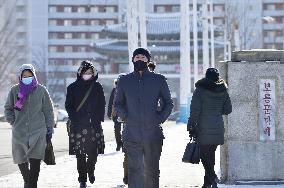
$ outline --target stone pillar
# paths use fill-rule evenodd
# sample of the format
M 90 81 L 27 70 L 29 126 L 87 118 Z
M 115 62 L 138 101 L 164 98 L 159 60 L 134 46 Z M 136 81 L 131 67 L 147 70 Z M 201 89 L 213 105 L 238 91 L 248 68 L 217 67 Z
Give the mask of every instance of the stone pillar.
M 261 180 L 265 181 L 272 180 L 284 180 L 284 89 L 284 51 L 276 50 L 251 50 L 247 51 L 234 52 L 232 56 L 232 61 L 228 62 L 220 62 L 217 67 L 220 71 L 221 76 L 228 82 L 229 91 L 233 107 L 233 111 L 225 120 L 225 143 L 221 148 L 221 179 L 230 183 L 235 183 L 242 180 L 246 181 L 251 180 L 256 181 Z M 275 122 L 275 140 L 269 140 L 261 141 L 259 136 L 263 133 L 260 128 L 260 101 L 262 97 L 260 95 L 260 79 L 270 79 L 275 81 L 275 112 L 274 116 Z

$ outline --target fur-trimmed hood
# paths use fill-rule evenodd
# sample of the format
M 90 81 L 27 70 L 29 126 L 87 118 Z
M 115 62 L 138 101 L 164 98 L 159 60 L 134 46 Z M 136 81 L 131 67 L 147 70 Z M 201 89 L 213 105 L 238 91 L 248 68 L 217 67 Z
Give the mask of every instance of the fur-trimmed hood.
M 205 78 L 201 78 L 203 79 L 198 80 L 195 85 L 197 89 L 198 88 L 202 88 L 210 91 L 216 93 L 221 93 L 227 90 L 228 89 L 227 85 L 223 79 L 219 79 L 217 82 L 213 82 L 212 80 Z

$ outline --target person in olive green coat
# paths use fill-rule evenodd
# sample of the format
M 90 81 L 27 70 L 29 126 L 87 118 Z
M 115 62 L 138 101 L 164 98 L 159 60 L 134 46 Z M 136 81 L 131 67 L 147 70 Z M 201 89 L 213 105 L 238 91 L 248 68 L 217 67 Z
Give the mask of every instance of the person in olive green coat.
M 36 188 L 40 169 L 40 161 L 44 160 L 46 144 L 47 140 L 52 137 L 54 123 L 54 118 L 52 101 L 46 88 L 38 83 L 34 67 L 30 64 L 23 64 L 20 69 L 19 76 L 19 83 L 13 86 L 10 91 L 5 106 L 5 114 L 6 120 L 12 125 L 12 154 L 14 163 L 18 165 L 23 177 L 25 183 L 24 187 L 32 188 Z
M 190 136 L 195 138 L 197 143 L 199 143 L 200 147 L 200 156 L 205 170 L 204 183 L 203 188 L 217 188 L 217 182 L 218 180 L 214 170 L 215 160 L 215 152 L 218 145 L 224 144 L 224 124 L 223 120 L 222 115 L 227 115 L 232 112 L 232 108 L 231 101 L 229 95 L 227 91 L 227 86 L 224 80 L 219 78 L 219 71 L 214 68 L 207 69 L 205 78 L 198 81 L 195 83 L 196 88 L 193 94 L 190 109 L 190 116 L 188 122 L 187 128 L 189 132 Z

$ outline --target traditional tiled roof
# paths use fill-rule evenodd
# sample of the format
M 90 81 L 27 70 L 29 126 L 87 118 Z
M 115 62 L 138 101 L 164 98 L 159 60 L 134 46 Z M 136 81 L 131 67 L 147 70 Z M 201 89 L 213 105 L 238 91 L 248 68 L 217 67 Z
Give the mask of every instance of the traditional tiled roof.
M 93 47 L 97 50 L 101 51 L 101 50 L 106 52 L 109 53 L 112 51 L 119 52 L 127 53 L 128 51 L 128 47 L 127 42 L 123 42 L 116 40 L 106 40 L 106 41 L 95 43 L 97 44 Z M 154 54 L 165 53 L 176 53 L 174 54 L 180 53 L 180 46 L 178 41 L 174 41 L 174 42 L 161 43 L 157 42 L 157 45 L 153 44 L 150 44 L 147 48 Z M 215 44 L 215 48 L 223 48 L 223 45 L 219 44 Z M 198 46 L 198 50 L 202 50 L 202 45 L 199 44 Z M 192 51 L 192 47 L 191 45 L 191 49 Z M 210 49 L 210 44 L 209 47 Z
M 146 17 L 146 29 L 147 35 L 157 35 L 180 34 L 180 14 L 178 13 L 169 13 L 165 14 L 165 13 L 161 14 L 155 13 L 151 13 L 153 14 L 147 14 Z M 127 26 L 126 22 L 121 24 L 112 25 L 106 26 L 103 30 L 103 32 L 117 33 L 126 34 L 127 32 Z M 202 32 L 202 27 L 199 23 L 198 26 L 198 32 Z M 220 32 L 222 32 L 220 28 L 215 27 L 215 31 Z M 190 30 L 192 33 L 193 29 L 192 24 L 190 22 Z

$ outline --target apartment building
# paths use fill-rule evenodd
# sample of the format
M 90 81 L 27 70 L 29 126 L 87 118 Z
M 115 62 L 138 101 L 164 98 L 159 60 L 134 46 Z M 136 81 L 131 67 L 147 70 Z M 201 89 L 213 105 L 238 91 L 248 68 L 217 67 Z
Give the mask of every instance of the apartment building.
M 101 75 L 110 73 L 108 64 L 103 63 L 98 60 L 103 59 L 107 61 L 108 57 L 96 52 L 94 46 L 95 42 L 105 40 L 106 36 L 102 35 L 101 32 L 106 26 L 119 24 L 124 22 L 126 17 L 126 0 L 82 0 L 78 1 L 66 0 L 11 0 L 5 1 L 6 7 L 8 1 L 10 7 L 13 7 L 14 13 L 11 19 L 15 21 L 14 30 L 16 42 L 11 43 L 18 52 L 13 65 L 18 66 L 24 63 L 33 63 L 39 72 L 39 76 L 42 83 L 46 84 L 51 91 L 52 97 L 56 100 L 62 99 L 67 85 L 74 80 L 78 64 L 83 59 L 96 59 L 95 64 Z M 269 48 L 283 49 L 284 23 L 284 4 L 283 0 L 242 0 L 238 1 L 234 0 L 213 0 L 213 18 L 215 26 L 227 33 L 227 40 L 231 42 L 233 51 L 237 45 L 241 49 L 262 48 L 260 47 Z M 146 13 L 155 13 L 159 14 L 176 13 L 180 12 L 180 1 L 172 0 L 146 0 Z M 200 11 L 205 0 L 198 0 L 198 10 Z M 223 41 L 224 37 L 221 36 L 215 40 Z M 190 9 L 192 9 L 192 0 L 190 0 Z
M 282 0 L 263 0 L 262 9 L 263 18 L 262 16 L 263 25 L 263 48 L 278 49 L 284 49 L 284 1 Z

